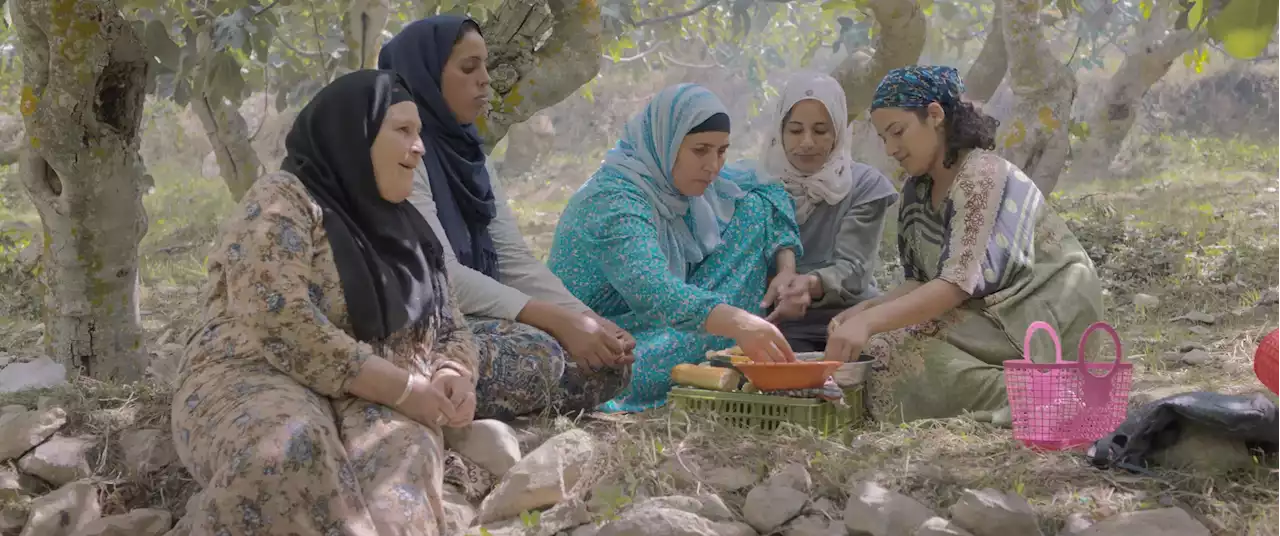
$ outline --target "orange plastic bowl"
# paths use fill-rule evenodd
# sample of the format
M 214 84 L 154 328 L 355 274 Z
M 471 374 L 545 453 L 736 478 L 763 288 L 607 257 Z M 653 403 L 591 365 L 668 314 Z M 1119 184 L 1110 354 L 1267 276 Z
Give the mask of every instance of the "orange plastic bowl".
M 836 361 L 817 361 L 815 362 L 769 363 L 745 363 L 735 365 L 758 390 L 765 391 L 804 389 L 822 387 L 828 377 L 843 364 Z

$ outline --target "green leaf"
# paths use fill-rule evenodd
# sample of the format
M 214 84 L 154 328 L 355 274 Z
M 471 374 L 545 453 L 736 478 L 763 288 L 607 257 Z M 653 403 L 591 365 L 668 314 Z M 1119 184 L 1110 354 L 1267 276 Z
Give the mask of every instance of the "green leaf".
M 147 51 L 156 58 L 159 63 L 176 71 L 180 68 L 181 49 L 171 39 L 163 23 L 157 20 L 152 20 L 146 24 L 143 36 Z
M 1187 14 L 1187 27 L 1195 29 L 1199 27 L 1204 17 L 1204 9 L 1205 5 L 1209 0 L 1195 0 Z
M 242 74 L 240 65 L 230 53 L 216 53 L 209 61 L 203 89 L 205 93 L 215 98 L 226 98 L 235 103 L 241 102 L 246 89 L 245 81 Z
M 262 25 L 258 29 L 258 31 L 254 32 L 251 39 L 253 48 L 253 53 L 259 62 L 267 62 L 269 59 L 269 54 L 270 46 L 273 40 L 275 29 L 273 26 Z
M 1238 59 L 1253 59 L 1264 52 L 1271 38 L 1276 32 L 1278 9 L 1280 5 L 1274 0 L 1232 0 L 1227 6 L 1208 21 L 1208 29 L 1210 36 L 1222 43 L 1224 51 Z
M 1056 6 L 1058 10 L 1064 19 L 1069 16 L 1070 13 L 1074 11 L 1072 8 L 1072 0 L 1056 0 Z
M 820 5 L 823 12 L 848 11 L 857 10 L 861 8 L 864 2 L 859 0 L 829 0 Z
M 954 4 L 949 2 L 942 2 L 944 3 L 935 4 L 938 12 L 940 16 L 947 20 L 951 20 L 958 14 L 958 10 Z M 1060 2 L 1065 0 L 1059 0 Z
M 224 15 L 218 16 L 213 23 L 212 41 L 211 45 L 214 50 L 241 49 L 246 45 L 249 32 L 249 16 L 253 12 L 247 8 Z

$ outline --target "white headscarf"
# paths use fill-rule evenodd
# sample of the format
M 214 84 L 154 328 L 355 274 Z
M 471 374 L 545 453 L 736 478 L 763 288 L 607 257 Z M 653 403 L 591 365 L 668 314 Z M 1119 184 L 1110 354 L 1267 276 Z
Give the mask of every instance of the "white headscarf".
M 855 163 L 851 158 L 852 132 L 848 124 L 845 92 L 836 80 L 829 75 L 813 72 L 798 72 L 789 78 L 780 96 L 774 117 L 773 132 L 763 160 L 764 171 L 780 180 L 795 202 L 797 222 L 804 223 L 819 203 L 837 204 L 852 192 L 855 186 Z M 792 108 L 802 100 L 816 100 L 824 105 L 837 132 L 837 140 L 824 166 L 817 172 L 810 174 L 796 169 L 788 159 L 782 141 L 784 119 Z M 859 173 L 859 178 L 866 177 L 866 173 Z

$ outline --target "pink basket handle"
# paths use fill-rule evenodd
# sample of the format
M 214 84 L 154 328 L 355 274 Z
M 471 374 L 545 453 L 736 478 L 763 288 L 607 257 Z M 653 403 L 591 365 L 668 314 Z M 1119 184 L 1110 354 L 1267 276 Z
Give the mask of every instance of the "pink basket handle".
M 1098 329 L 1105 331 L 1110 335 L 1114 343 L 1115 351 L 1115 359 L 1108 371 L 1104 376 L 1094 376 L 1100 379 L 1106 378 L 1113 374 L 1116 369 L 1121 362 L 1123 353 L 1123 346 L 1120 337 L 1114 328 L 1105 322 L 1096 322 L 1087 328 L 1082 336 L 1078 346 L 1078 353 L 1077 357 L 1081 371 L 1085 374 L 1092 375 L 1088 370 L 1088 364 L 1086 358 L 1086 345 L 1091 334 Z
M 1033 361 L 1030 355 L 1031 344 L 1034 335 L 1037 330 L 1042 330 L 1047 332 L 1052 339 L 1055 349 L 1055 363 L 1064 363 L 1062 356 L 1061 342 L 1059 336 L 1051 325 L 1042 321 L 1035 321 L 1028 327 L 1024 338 L 1023 357 L 1022 361 L 1032 363 Z

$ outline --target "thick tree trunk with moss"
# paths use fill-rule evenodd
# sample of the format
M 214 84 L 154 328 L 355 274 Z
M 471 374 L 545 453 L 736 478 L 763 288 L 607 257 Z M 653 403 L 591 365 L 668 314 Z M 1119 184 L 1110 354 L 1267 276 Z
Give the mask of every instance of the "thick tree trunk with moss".
M 141 42 L 112 0 L 20 0 L 13 5 L 23 56 L 23 84 L 20 106 L 29 148 L 23 159 L 22 179 L 41 217 L 45 235 L 42 276 L 48 290 L 46 298 L 46 337 L 51 355 L 69 368 L 96 378 L 136 379 L 145 367 L 137 292 L 139 244 L 148 226 L 142 202 L 146 179 L 138 152 L 140 122 L 147 75 L 147 59 Z
M 1070 152 L 1069 130 L 1071 108 L 1077 89 L 1077 82 L 1072 72 L 1054 56 L 1043 36 L 1040 19 L 1041 0 L 999 0 L 1003 3 L 1001 13 L 1004 39 L 1009 61 L 1009 77 L 1014 103 L 1008 120 L 1002 123 L 996 138 L 997 149 L 1003 157 L 1021 168 L 1047 196 L 1054 190 Z
M 878 26 L 872 54 L 869 58 L 865 54 L 851 53 L 831 74 L 845 90 L 850 122 L 860 116 L 869 109 L 876 88 L 885 75 L 892 69 L 916 63 L 925 45 L 927 29 L 927 18 L 917 0 L 868 0 L 867 9 L 874 18 Z
M 222 176 L 227 185 L 234 200 L 238 202 L 256 180 L 262 171 L 260 160 L 251 143 L 245 119 L 236 105 L 221 98 L 205 94 L 194 97 L 190 104 L 201 122 L 211 145 Z
M 595 77 L 599 73 L 602 27 L 598 6 L 594 0 L 548 0 L 544 3 L 534 0 L 505 0 L 493 17 L 485 21 L 483 31 L 490 53 L 488 65 L 494 93 L 491 110 L 476 122 L 488 152 L 501 140 L 512 125 L 525 121 L 541 110 L 559 103 Z M 552 33 L 540 47 L 536 45 L 549 28 Z
M 1088 117 L 1089 134 L 1074 161 L 1072 167 L 1073 173 L 1092 174 L 1107 171 L 1137 119 L 1139 104 L 1153 85 L 1161 79 L 1181 55 L 1206 42 L 1207 34 L 1206 30 L 1172 29 L 1176 13 L 1172 13 L 1169 4 L 1157 2 L 1149 18 L 1142 23 L 1117 72 L 1109 79 L 1102 98 Z

